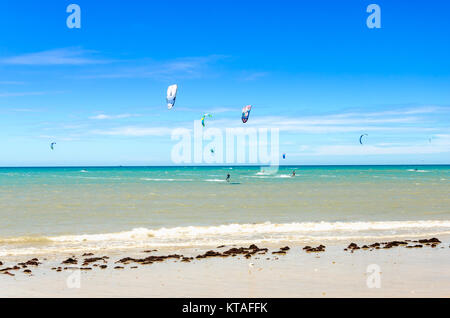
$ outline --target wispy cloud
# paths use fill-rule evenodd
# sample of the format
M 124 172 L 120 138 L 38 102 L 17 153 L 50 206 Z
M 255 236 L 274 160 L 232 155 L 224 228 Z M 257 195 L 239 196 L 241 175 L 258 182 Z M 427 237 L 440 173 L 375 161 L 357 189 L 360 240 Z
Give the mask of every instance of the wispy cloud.
M 426 110 L 410 109 L 409 110 L 392 112 L 396 114 L 382 113 L 373 113 L 372 116 L 366 116 L 360 117 L 359 114 L 332 114 L 324 116 L 287 117 L 277 116 L 268 116 L 252 117 L 245 127 L 260 128 L 278 128 L 281 132 L 310 134 L 351 133 L 373 132 L 382 133 L 388 132 L 397 133 L 407 133 L 411 132 L 422 133 L 428 136 L 435 134 L 436 138 L 443 136 L 450 130 L 435 127 L 434 122 L 426 120 L 417 115 Z M 173 127 L 146 127 L 126 126 L 91 131 L 91 133 L 96 134 L 114 136 L 159 136 L 170 135 L 171 131 Z M 239 121 L 223 118 L 219 119 L 220 115 L 218 115 L 210 122 L 210 127 L 217 128 L 237 128 L 242 126 Z M 110 115 L 100 114 L 89 118 L 99 120 L 131 117 L 131 114 Z M 192 120 L 176 124 L 181 128 L 191 129 L 193 124 Z M 229 108 L 217 108 L 211 113 L 218 114 L 236 110 Z M 393 146 L 397 145 L 387 145 L 379 144 L 378 147 Z M 405 116 L 406 113 L 415 115 Z M 433 140 L 433 144 L 439 141 Z
M 53 141 L 64 141 L 68 142 L 73 141 L 77 141 L 81 139 L 78 137 L 69 137 L 65 136 L 65 137 L 49 135 L 39 135 L 38 137 L 43 139 L 47 139 Z
M 425 106 L 409 108 L 388 110 L 384 111 L 372 112 L 351 112 L 339 114 L 331 115 L 334 117 L 340 118 L 349 117 L 355 117 L 364 118 L 368 117 L 379 118 L 385 116 L 404 116 L 426 114 L 430 114 L 448 112 L 450 113 L 450 107 L 447 107 L 430 105 L 429 106 Z
M 89 119 L 99 120 L 118 119 L 134 117 L 137 117 L 141 115 L 133 114 L 123 114 L 113 115 L 99 114 L 94 116 L 89 117 Z
M 15 109 L 11 109 L 11 111 L 16 112 L 21 112 L 34 113 L 41 112 L 41 110 L 40 109 L 24 108 L 13 108 Z
M 0 81 L 0 85 L 21 85 L 25 84 L 25 82 L 19 81 Z
M 5 93 L 0 93 L 0 97 L 12 97 L 27 96 L 31 96 L 44 95 L 48 92 L 3 92 Z
M 230 112 L 235 112 L 239 113 L 239 108 L 237 111 L 236 108 L 226 107 L 218 107 L 210 110 L 211 113 L 216 114 Z
M 13 97 L 32 96 L 36 96 L 52 94 L 62 94 L 67 92 L 65 91 L 28 91 L 24 92 L 0 92 L 0 97 Z
M 382 142 L 378 143 L 361 145 L 357 143 L 351 144 L 332 144 L 310 145 L 302 145 L 297 147 L 296 151 L 291 151 L 290 156 L 295 157 L 303 157 L 307 156 L 314 157 L 329 157 L 331 158 L 339 156 L 365 156 L 363 157 L 381 155 L 385 156 L 396 155 L 416 155 L 439 154 L 450 154 L 450 134 L 437 134 L 433 136 L 431 143 L 424 139 L 418 139 L 409 143 L 391 142 Z
M 314 147 L 301 155 L 328 156 L 357 156 L 380 155 L 405 155 L 428 154 L 450 153 L 450 142 L 445 144 L 433 145 L 416 145 L 392 146 L 370 145 L 325 145 L 317 147 Z
M 247 81 L 251 81 L 259 79 L 268 75 L 270 73 L 266 72 L 250 72 L 246 71 L 240 76 L 241 80 Z
M 166 136 L 171 135 L 173 129 L 166 127 L 143 127 L 130 126 L 126 127 L 119 127 L 110 129 L 100 130 L 94 130 L 90 132 L 95 135 L 116 136 L 134 137 L 153 136 Z
M 442 130 L 434 125 L 435 121 L 431 120 L 430 115 L 443 114 L 446 112 L 450 112 L 450 108 L 427 107 L 368 113 L 350 113 L 332 114 L 320 116 L 289 117 L 283 116 L 252 116 L 246 126 L 257 128 L 277 128 L 281 131 L 296 133 L 296 132 L 316 134 L 330 133 L 361 132 L 368 132 L 372 131 L 383 132 L 421 131 L 426 132 L 432 132 Z M 218 126 L 229 125 L 229 121 L 223 119 L 214 121 Z M 234 127 L 238 124 L 233 124 Z
M 84 50 L 78 47 L 66 48 L 50 50 L 26 54 L 9 57 L 0 59 L 0 64 L 17 65 L 78 65 L 101 64 L 111 62 L 107 60 L 94 58 L 92 56 L 96 51 Z
M 199 57 L 188 57 L 180 58 L 168 61 L 136 61 L 142 65 L 133 67 L 121 67 L 107 73 L 98 73 L 79 76 L 80 78 L 87 79 L 91 79 L 102 78 L 106 79 L 129 78 L 151 78 L 161 80 L 169 80 L 185 78 L 199 78 L 211 74 L 211 65 L 227 57 L 226 56 L 220 55 L 209 55 L 211 56 Z

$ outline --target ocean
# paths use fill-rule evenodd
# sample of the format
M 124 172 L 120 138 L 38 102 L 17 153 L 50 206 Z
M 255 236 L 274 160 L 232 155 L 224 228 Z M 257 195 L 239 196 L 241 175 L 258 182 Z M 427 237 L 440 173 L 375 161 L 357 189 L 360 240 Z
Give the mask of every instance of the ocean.
M 299 242 L 392 238 L 415 238 L 419 236 L 434 236 L 450 233 L 450 165 L 427 166 L 282 166 L 277 171 L 254 166 L 226 167 L 96 167 L 40 168 L 0 168 L 0 256 L 155 247 L 188 247 L 262 243 Z M 228 172 L 231 177 L 230 182 L 225 181 Z

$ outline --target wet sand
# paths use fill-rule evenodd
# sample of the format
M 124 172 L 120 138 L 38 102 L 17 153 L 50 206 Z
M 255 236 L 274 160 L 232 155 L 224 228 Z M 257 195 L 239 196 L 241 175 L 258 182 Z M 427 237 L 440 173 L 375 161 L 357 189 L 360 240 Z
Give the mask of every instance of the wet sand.
M 3 257 L 0 269 L 0 297 L 450 297 L 450 237 L 438 237 L 441 243 L 433 242 L 420 243 L 412 237 L 410 241 L 373 241 L 322 243 L 303 245 L 286 243 L 278 246 L 229 246 L 210 248 L 119 251 L 79 255 L 36 255 L 28 257 Z

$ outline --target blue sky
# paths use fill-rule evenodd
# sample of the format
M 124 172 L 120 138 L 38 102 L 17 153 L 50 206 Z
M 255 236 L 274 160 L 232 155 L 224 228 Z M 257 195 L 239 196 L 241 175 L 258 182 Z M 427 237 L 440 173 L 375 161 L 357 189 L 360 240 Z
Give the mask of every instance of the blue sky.
M 0 4 L 0 166 L 59 165 L 172 165 L 170 154 L 175 142 L 171 140 L 171 130 L 178 127 L 189 128 L 207 111 L 214 115 L 207 125 L 214 128 L 241 127 L 240 114 L 243 105 L 252 104 L 253 108 L 247 127 L 271 127 L 280 129 L 280 151 L 288 154 L 282 164 L 391 164 L 450 163 L 450 3 L 445 1 L 167 1 L 6 1 Z M 81 29 L 68 29 L 66 8 L 71 2 L 81 6 Z M 366 8 L 372 2 L 381 7 L 381 29 L 368 29 Z M 165 102 L 166 87 L 176 82 L 180 89 L 175 109 L 168 111 Z M 365 133 L 369 135 L 363 147 L 358 142 L 359 136 Z M 50 150 L 49 143 L 58 142 L 55 151 Z

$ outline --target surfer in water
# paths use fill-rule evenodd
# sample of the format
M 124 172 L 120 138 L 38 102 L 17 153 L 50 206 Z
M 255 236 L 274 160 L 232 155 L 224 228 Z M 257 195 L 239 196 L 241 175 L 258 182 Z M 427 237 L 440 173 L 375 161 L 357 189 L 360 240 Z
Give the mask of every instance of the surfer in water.
M 228 172 L 226 179 L 227 182 L 230 182 L 230 178 L 231 178 L 230 174 Z
M 293 171 L 292 173 L 292 177 L 295 177 L 296 174 L 294 169 Z

